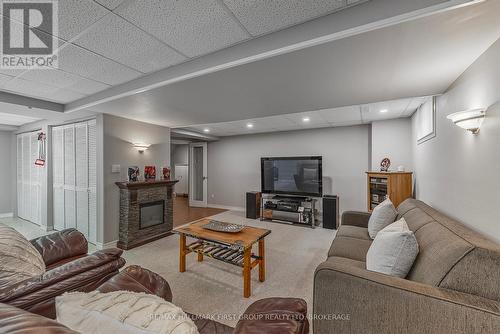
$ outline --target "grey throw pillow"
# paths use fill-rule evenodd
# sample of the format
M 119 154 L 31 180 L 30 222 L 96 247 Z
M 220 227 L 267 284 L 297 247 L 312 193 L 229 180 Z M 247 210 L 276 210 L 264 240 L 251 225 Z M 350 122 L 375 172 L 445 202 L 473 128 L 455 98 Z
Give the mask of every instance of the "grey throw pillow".
M 374 271 L 402 278 L 405 278 L 412 267 L 415 260 L 419 252 L 419 248 L 417 240 L 413 232 L 409 229 L 405 220 L 402 218 L 378 232 L 368 251 L 366 259 L 366 266 L 368 270 Z
M 371 238 L 374 239 L 379 231 L 386 227 L 394 222 L 396 217 L 398 213 L 393 204 L 389 198 L 388 198 L 374 208 L 369 220 L 368 225 L 368 232 Z

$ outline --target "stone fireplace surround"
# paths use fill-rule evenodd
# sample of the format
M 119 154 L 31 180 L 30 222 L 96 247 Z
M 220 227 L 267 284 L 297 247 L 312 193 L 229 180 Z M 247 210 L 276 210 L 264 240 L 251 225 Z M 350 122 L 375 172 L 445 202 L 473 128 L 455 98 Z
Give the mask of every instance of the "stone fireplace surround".
M 118 247 L 126 250 L 131 249 L 164 237 L 170 235 L 173 227 L 173 186 L 179 181 L 161 180 L 156 181 L 138 182 L 115 182 L 120 189 L 120 213 L 119 236 Z M 140 223 L 140 209 L 141 205 L 164 201 L 163 223 L 141 228 Z

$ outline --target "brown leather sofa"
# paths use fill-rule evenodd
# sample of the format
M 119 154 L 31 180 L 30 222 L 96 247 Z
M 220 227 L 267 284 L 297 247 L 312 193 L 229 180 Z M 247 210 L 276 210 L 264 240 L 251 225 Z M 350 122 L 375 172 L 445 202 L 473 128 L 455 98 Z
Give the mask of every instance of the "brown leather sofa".
M 54 303 L 55 297 L 69 291 L 78 291 L 87 292 L 92 291 L 118 273 L 119 269 L 124 266 L 125 260 L 121 257 L 122 251 L 118 249 L 111 249 L 99 251 L 89 255 L 87 241 L 83 235 L 74 229 L 69 229 L 31 240 L 32 245 L 41 253 L 47 269 L 44 274 L 15 284 L 0 288 L 0 302 L 51 318 L 55 318 L 55 312 Z
M 76 333 L 51 319 L 55 319 L 55 297 L 71 291 L 89 292 L 96 290 L 103 292 L 123 290 L 153 294 L 172 302 L 172 291 L 167 281 L 157 274 L 138 266 L 131 266 L 119 272 L 120 268 L 124 266 L 125 260 L 121 257 L 122 251 L 118 249 L 108 249 L 88 255 L 88 243 L 84 236 L 73 228 L 35 239 L 30 241 L 40 253 L 48 269 L 43 275 L 0 289 L 0 333 L 32 333 L 51 334 Z M 289 298 L 268 298 L 256 302 L 247 309 L 235 329 L 212 320 L 190 315 L 197 326 L 200 334 L 227 334 L 231 333 L 246 334 L 262 333 L 277 334 L 307 334 L 309 330 L 306 302 L 301 299 Z
M 313 327 L 315 334 L 344 333 L 412 333 L 418 334 L 449 333 L 500 333 L 500 246 L 465 226 L 418 200 L 409 199 L 399 205 L 397 219 L 404 218 L 417 239 L 420 251 L 408 275 L 405 279 L 368 271 L 366 267 L 366 255 L 372 242 L 368 234 L 367 227 L 370 214 L 359 212 L 344 212 L 341 225 L 329 251 L 327 260 L 316 269 L 314 283 Z
M 310 331 L 307 316 L 307 307 L 304 300 L 291 298 L 269 298 L 255 302 L 245 311 L 243 319 L 238 322 L 236 328 L 232 328 L 223 324 L 207 319 L 202 319 L 193 315 L 190 315 L 198 328 L 200 334 L 259 334 L 263 333 L 270 334 L 306 334 Z M 141 292 L 158 295 L 168 301 L 172 301 L 172 294 L 169 284 L 159 275 L 138 266 L 132 266 L 125 269 L 101 285 L 96 289 L 102 292 L 108 292 L 122 290 Z M 63 334 L 75 332 L 60 324 L 55 321 L 15 308 L 9 305 L 0 304 L 0 333 L 23 334 L 39 333 L 44 334 Z

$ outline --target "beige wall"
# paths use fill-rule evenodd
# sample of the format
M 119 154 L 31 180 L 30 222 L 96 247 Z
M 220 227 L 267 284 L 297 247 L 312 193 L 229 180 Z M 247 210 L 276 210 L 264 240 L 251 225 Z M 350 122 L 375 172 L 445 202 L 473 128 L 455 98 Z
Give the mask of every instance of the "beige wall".
M 413 171 L 413 161 L 411 148 L 412 136 L 412 124 L 410 118 L 400 118 L 402 119 L 397 119 L 373 122 L 372 125 L 372 149 L 371 153 L 372 163 L 372 170 L 379 170 L 381 160 L 387 157 L 391 160 L 390 170 L 397 170 L 398 166 L 404 166 L 407 171 Z
M 500 219 L 498 213 L 500 201 L 500 67 L 500 39 L 463 73 L 443 96 L 437 98 L 436 137 L 418 146 L 413 135 L 413 157 L 416 174 L 416 193 L 418 198 L 495 240 L 500 241 Z M 489 107 L 480 135 L 475 136 L 456 126 L 445 117 L 451 113 L 479 107 Z M 414 133 L 416 125 L 413 121 Z
M 140 167 L 142 178 L 145 165 L 152 165 L 156 166 L 158 179 L 161 174 L 161 168 L 170 166 L 170 129 L 165 127 L 139 122 L 109 115 L 103 115 L 103 194 L 103 234 L 102 243 L 106 243 L 118 240 L 119 216 L 119 191 L 114 182 L 127 180 L 127 172 L 128 166 L 136 166 Z M 141 154 L 131 144 L 135 142 L 140 142 L 152 145 L 150 148 Z M 112 173 L 112 165 L 117 164 L 121 166 L 120 173 Z
M 260 190 L 260 157 L 281 156 L 308 156 L 319 155 L 323 156 L 323 190 L 325 194 L 338 194 L 340 198 L 340 206 L 342 210 L 366 210 L 366 185 L 365 172 L 369 167 L 369 125 L 358 126 L 330 128 L 227 137 L 208 144 L 208 202 L 211 204 L 241 208 L 245 206 L 245 192 Z

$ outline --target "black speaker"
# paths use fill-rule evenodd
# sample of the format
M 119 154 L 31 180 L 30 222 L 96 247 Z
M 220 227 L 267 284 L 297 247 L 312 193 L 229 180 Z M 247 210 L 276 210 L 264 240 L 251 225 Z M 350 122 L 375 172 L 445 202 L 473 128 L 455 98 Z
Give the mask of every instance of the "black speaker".
M 247 192 L 246 195 L 246 218 L 252 219 L 256 219 L 260 218 L 261 195 L 261 193 L 259 192 Z
M 338 196 L 334 195 L 325 195 L 323 198 L 323 203 L 322 207 L 323 211 L 323 228 L 330 229 L 337 229 L 339 225 L 339 200 Z

